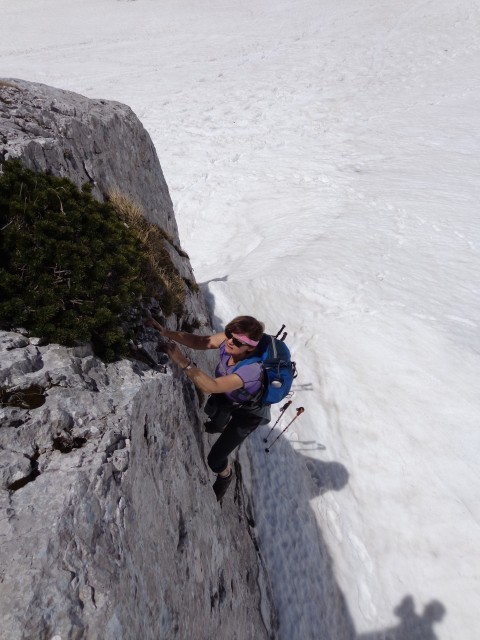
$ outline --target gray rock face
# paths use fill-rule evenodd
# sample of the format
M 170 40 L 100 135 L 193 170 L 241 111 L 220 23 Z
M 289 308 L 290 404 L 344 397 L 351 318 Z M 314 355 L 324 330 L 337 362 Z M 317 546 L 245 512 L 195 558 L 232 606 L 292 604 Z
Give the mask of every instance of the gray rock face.
M 205 444 L 196 393 L 180 371 L 161 373 L 133 360 L 104 365 L 85 348 L 69 349 L 55 345 L 36 347 L 17 334 L 0 332 L 0 386 L 11 394 L 4 401 L 0 431 L 0 616 L 4 638 L 112 638 L 212 638 L 220 631 L 230 638 L 268 638 L 269 615 L 261 618 L 258 558 L 241 507 L 241 485 L 227 496 L 221 509 L 211 489 L 212 477 L 204 463 Z
M 92 183 L 94 196 L 101 200 L 116 187 L 130 196 L 143 207 L 147 218 L 161 226 L 178 242 L 178 232 L 169 193 L 153 143 L 139 120 L 128 106 L 116 102 L 101 100 L 93 100 L 77 94 L 36 83 L 31 83 L 15 79 L 0 79 L 0 161 L 20 157 L 25 166 L 36 171 L 48 172 L 61 177 L 69 177 L 78 187 L 87 182 Z
M 229 491 L 220 508 L 210 487 L 214 478 L 204 462 L 210 439 L 202 432 L 202 416 L 196 391 L 183 373 L 169 366 L 153 368 L 133 359 L 106 365 L 93 356 L 89 346 L 67 349 L 13 332 L 0 332 L 0 637 L 12 640 L 125 639 L 209 639 L 219 635 L 240 640 L 271 638 L 274 634 L 274 613 L 270 605 L 268 584 L 247 520 L 241 482 Z M 120 182 L 150 212 L 149 218 L 176 232 L 170 200 L 151 141 L 131 111 L 123 105 L 88 100 L 80 96 L 15 80 L 13 86 L 0 84 L 0 158 L 19 156 L 29 167 L 67 176 L 79 184 L 86 179 L 95 179 L 98 197 Z M 209 315 L 200 296 L 189 291 L 185 317 L 167 319 L 171 329 L 196 320 L 205 327 Z M 211 354 L 194 355 L 203 370 L 211 368 Z M 156 355 L 153 332 L 143 345 L 143 351 Z M 178 255 L 178 264 L 183 274 L 192 274 L 188 260 Z

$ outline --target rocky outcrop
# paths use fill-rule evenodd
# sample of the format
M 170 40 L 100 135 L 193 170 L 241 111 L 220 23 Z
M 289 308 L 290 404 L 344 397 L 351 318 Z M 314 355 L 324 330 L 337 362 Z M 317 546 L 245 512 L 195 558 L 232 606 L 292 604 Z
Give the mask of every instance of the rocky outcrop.
M 101 100 L 93 100 L 74 93 L 16 79 L 0 79 L 0 162 L 12 158 L 21 157 L 24 165 L 30 169 L 68 178 L 80 187 L 83 183 L 91 183 L 94 197 L 101 200 L 114 189 L 118 188 L 142 206 L 148 219 L 158 224 L 178 242 L 178 233 L 170 196 L 153 143 L 139 120 L 128 106 L 116 102 Z
M 0 507 L 2 514 L 0 521 L 0 612 L 3 638 L 112 638 L 212 638 L 219 632 L 236 639 L 268 637 L 260 611 L 258 559 L 241 506 L 242 492 L 239 485 L 220 508 L 210 487 L 212 479 L 204 463 L 204 444 L 196 394 L 179 371 L 158 372 L 141 363 L 127 360 L 105 366 L 84 347 L 70 350 L 56 345 L 37 347 L 20 334 L 0 333 L 0 387 L 10 394 L 4 400 L 0 433 Z
M 204 461 L 208 440 L 202 430 L 202 416 L 196 391 L 181 371 L 167 365 L 153 368 L 134 358 L 106 365 L 94 356 L 87 345 L 70 349 L 47 344 L 18 332 L 0 332 L 0 600 L 1 638 L 19 639 L 206 639 L 220 635 L 241 640 L 268 638 L 275 634 L 268 587 L 249 526 L 240 481 L 219 506 L 211 488 L 213 478 Z M 150 217 L 176 231 L 168 193 L 152 144 L 131 111 L 122 105 L 95 101 L 39 85 L 15 81 L 0 85 L 0 156 L 19 156 L 26 165 L 82 181 L 86 175 L 96 182 L 98 198 L 119 181 L 150 213 Z M 172 328 L 194 319 L 204 327 L 209 316 L 200 295 L 188 292 L 187 316 L 167 319 Z M 153 332 L 144 344 L 144 350 L 156 356 Z M 200 354 L 196 361 L 206 369 L 211 365 L 207 355 Z M 179 267 L 190 273 L 189 261 L 179 255 Z M 129 155 L 121 161 L 122 149 L 129 147 Z M 142 171 L 135 171 L 135 163 L 141 163 Z

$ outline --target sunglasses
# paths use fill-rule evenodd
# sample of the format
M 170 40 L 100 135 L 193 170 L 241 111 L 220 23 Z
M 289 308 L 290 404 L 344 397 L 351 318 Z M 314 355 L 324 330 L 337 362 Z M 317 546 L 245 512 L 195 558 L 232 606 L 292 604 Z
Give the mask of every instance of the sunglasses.
M 232 341 L 234 345 L 238 348 L 245 346 L 250 346 L 240 341 L 236 338 L 233 335 L 231 331 L 227 330 L 225 330 L 225 334 L 227 338 L 228 339 Z

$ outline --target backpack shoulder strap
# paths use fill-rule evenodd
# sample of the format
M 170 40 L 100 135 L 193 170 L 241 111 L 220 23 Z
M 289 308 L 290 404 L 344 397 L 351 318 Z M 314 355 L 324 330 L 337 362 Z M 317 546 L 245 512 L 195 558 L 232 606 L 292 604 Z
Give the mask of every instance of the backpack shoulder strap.
M 258 356 L 252 356 L 250 357 L 242 360 L 237 363 L 234 368 L 232 372 L 234 372 L 241 367 L 245 365 L 246 365 L 259 362 L 263 362 L 262 358 Z

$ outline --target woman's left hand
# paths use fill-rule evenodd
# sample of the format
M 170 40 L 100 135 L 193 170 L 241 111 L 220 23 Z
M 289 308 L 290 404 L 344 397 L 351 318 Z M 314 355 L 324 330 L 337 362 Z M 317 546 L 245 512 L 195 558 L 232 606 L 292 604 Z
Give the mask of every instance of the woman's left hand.
M 173 341 L 169 340 L 164 346 L 163 351 L 168 355 L 170 359 L 178 365 L 182 367 L 186 366 L 190 362 L 185 356 L 178 346 Z

